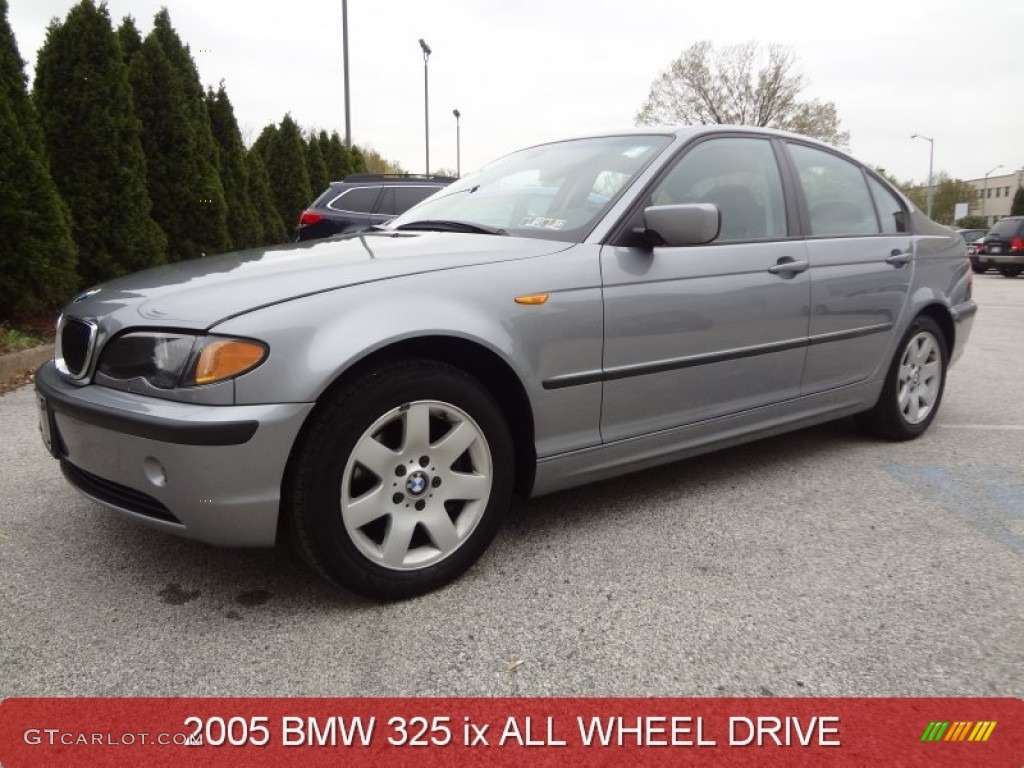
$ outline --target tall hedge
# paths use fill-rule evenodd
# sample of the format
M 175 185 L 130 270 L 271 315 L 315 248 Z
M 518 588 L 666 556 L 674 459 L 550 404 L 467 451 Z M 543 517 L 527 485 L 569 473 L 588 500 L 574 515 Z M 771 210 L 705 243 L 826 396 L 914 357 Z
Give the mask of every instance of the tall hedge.
M 187 49 L 171 26 L 168 12 L 164 8 L 155 17 L 153 28 L 131 61 L 131 80 L 137 111 L 144 129 L 142 143 L 148 166 L 148 189 L 154 204 L 154 216 L 169 239 L 169 259 L 176 261 L 228 250 L 227 204 L 220 174 L 218 148 L 213 136 L 205 99 L 196 68 Z
M 90 0 L 83 0 L 71 9 L 64 21 L 53 20 L 38 55 L 33 96 L 41 122 L 53 179 L 71 212 L 73 237 L 79 252 L 78 269 L 82 283 L 89 284 L 166 261 L 166 240 L 151 216 L 151 203 L 146 186 L 146 167 L 128 74 L 121 48 L 105 5 L 97 6 Z
M 277 210 L 290 236 L 294 234 L 300 213 L 312 202 L 313 194 L 306 165 L 305 146 L 301 130 L 289 114 L 285 116 L 272 135 L 265 130 L 268 140 L 262 152 Z
M 315 132 L 311 132 L 306 143 L 306 163 L 312 196 L 314 198 L 326 189 L 330 180 L 327 167 L 319 137 Z
M 286 228 L 277 210 L 263 158 L 259 151 L 252 149 L 246 153 L 245 161 L 248 180 L 248 190 L 260 229 L 259 244 L 268 245 L 283 243 L 287 238 Z
M 231 103 L 222 82 L 215 93 L 212 89 L 207 89 L 206 102 L 214 138 L 218 146 L 220 173 L 223 186 L 227 210 L 227 224 L 231 247 L 238 249 L 262 244 L 262 231 L 250 193 L 249 175 L 245 158 L 246 153 Z
M 324 155 L 330 181 L 341 181 L 352 171 L 350 154 L 336 131 L 331 134 L 329 138 L 326 131 L 321 131 L 319 139 Z
M 51 178 L 39 122 L 28 94 L 24 66 L 8 21 L 8 1 L 0 0 L 0 137 L 0 252 L 0 319 L 11 319 L 52 309 L 67 299 L 77 287 L 75 247 L 72 240 L 70 215 Z

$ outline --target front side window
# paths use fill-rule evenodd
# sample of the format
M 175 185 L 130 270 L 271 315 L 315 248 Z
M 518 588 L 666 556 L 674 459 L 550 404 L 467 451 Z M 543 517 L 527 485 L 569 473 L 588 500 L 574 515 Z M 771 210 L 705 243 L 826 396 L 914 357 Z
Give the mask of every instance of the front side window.
M 692 203 L 713 203 L 721 211 L 721 230 L 716 242 L 778 238 L 787 235 L 784 199 L 780 174 L 770 142 L 764 139 L 744 138 L 723 138 L 704 141 L 687 152 L 655 188 L 650 197 L 650 206 Z
M 438 187 L 416 186 L 400 186 L 394 188 L 395 196 L 395 212 L 400 213 L 404 212 L 433 194 L 438 191 Z
M 852 163 L 828 152 L 799 144 L 788 144 L 789 150 L 795 164 L 810 214 L 811 234 L 815 236 L 831 236 L 876 234 L 881 231 L 869 190 L 862 170 Z
M 418 186 L 403 186 L 397 185 L 384 188 L 374 213 L 393 216 L 404 212 L 437 191 L 438 187 Z
M 583 240 L 629 183 L 671 142 L 671 137 L 662 135 L 635 135 L 580 139 L 543 145 L 523 150 L 500 159 L 476 173 L 455 182 L 391 222 L 392 227 L 415 226 L 417 222 L 454 222 L 500 229 L 512 235 L 576 242 Z

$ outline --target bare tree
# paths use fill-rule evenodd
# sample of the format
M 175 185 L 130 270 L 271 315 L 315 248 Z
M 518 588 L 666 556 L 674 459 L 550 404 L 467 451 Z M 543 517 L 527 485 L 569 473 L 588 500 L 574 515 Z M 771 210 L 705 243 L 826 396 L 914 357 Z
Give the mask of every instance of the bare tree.
M 653 82 L 647 99 L 636 116 L 637 125 L 678 124 L 732 124 L 774 127 L 809 135 L 838 146 L 847 146 L 849 133 L 841 130 L 835 103 L 817 100 L 801 101 L 797 98 L 806 85 L 805 77 L 796 70 L 793 53 L 780 45 L 770 45 L 763 49 L 754 42 L 714 49 L 710 41 L 699 41 L 686 50 Z

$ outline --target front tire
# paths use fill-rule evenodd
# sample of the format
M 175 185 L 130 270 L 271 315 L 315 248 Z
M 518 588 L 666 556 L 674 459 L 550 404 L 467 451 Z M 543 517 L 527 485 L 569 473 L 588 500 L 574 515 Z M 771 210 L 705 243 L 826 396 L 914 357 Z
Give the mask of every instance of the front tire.
M 317 409 L 293 459 L 285 500 L 300 554 L 315 570 L 334 584 L 374 600 L 407 598 L 431 591 L 457 578 L 481 556 L 495 536 L 512 494 L 514 456 L 512 439 L 500 407 L 480 383 L 459 369 L 437 361 L 413 360 L 389 364 L 353 380 Z
M 937 414 L 942 398 L 948 361 L 948 352 L 945 336 L 935 320 L 926 315 L 920 315 L 911 324 L 898 347 L 889 369 L 881 395 L 873 409 L 859 416 L 858 421 L 871 433 L 892 440 L 903 441 L 917 438 L 927 430 Z

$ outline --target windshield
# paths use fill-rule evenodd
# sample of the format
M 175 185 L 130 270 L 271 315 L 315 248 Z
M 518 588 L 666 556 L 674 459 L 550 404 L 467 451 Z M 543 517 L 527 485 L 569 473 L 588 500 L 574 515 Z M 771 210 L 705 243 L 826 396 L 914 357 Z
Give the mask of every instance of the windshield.
M 582 241 L 626 186 L 672 140 L 669 136 L 643 135 L 582 139 L 542 145 L 511 154 L 460 180 L 390 222 L 388 228 L 411 228 L 419 222 L 439 225 L 443 222 L 456 222 L 512 235 L 576 242 Z

